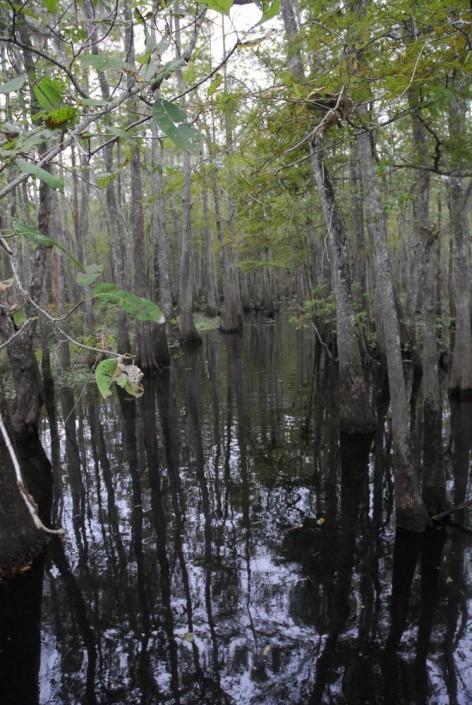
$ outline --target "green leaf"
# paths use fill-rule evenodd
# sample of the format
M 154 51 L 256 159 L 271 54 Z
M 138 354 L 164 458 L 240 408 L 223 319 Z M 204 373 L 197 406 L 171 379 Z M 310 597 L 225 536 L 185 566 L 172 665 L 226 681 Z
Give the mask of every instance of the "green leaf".
M 198 152 L 201 150 L 203 142 L 203 138 L 200 132 L 196 128 L 189 124 L 183 124 L 178 126 L 179 134 L 179 138 L 186 144 L 186 148 L 190 150 L 188 151 Z
M 140 321 L 152 321 L 160 323 L 164 323 L 164 318 L 161 310 L 157 304 L 146 298 L 137 296 L 124 290 L 118 290 L 117 294 L 119 294 L 121 307 L 133 318 Z
M 157 79 L 161 80 L 161 81 L 171 76 L 177 69 L 181 67 L 183 63 L 181 59 L 174 59 L 165 63 L 162 68 L 158 71 L 157 75 Z M 148 78 L 147 73 L 145 78 Z
M 52 188 L 56 189 L 64 187 L 64 182 L 59 178 L 35 164 L 21 159 L 17 159 L 16 163 L 19 169 L 24 173 L 34 176 L 42 181 Z
M 49 247 L 55 247 L 59 249 L 77 266 L 79 270 L 83 269 L 79 261 L 58 242 L 40 232 L 35 226 L 18 221 L 13 221 L 13 228 L 17 234 L 29 240 L 38 246 Z
M 280 13 L 280 0 L 262 0 L 262 7 L 263 13 L 261 18 L 257 24 L 261 24 L 272 18 L 276 16 Z
M 109 133 L 113 135 L 122 139 L 130 139 L 130 133 L 123 129 L 118 127 L 112 126 L 107 126 L 107 133 Z
M 98 388 L 104 399 L 112 395 L 111 388 L 114 381 L 114 376 L 118 367 L 118 363 L 117 359 L 112 358 L 110 359 L 105 359 L 98 364 L 95 371 L 95 377 Z
M 211 9 L 216 11 L 222 13 L 228 14 L 230 9 L 233 4 L 234 0 L 200 0 L 201 4 L 205 5 Z
M 86 267 L 84 272 L 78 272 L 76 275 L 76 282 L 80 285 L 78 286 L 86 287 L 90 286 L 103 272 L 103 268 L 102 265 L 96 264 L 91 264 Z
M 160 64 L 156 62 L 150 62 L 146 67 L 143 75 L 143 79 L 144 81 L 148 81 L 152 79 L 156 74 L 160 68 Z
M 214 94 L 223 81 L 223 77 L 221 74 L 217 74 L 213 80 L 211 82 L 206 95 L 210 96 Z
M 42 233 L 34 226 L 29 224 L 17 221 L 14 221 L 13 226 L 16 233 L 21 236 L 31 241 L 35 245 L 49 248 L 55 246 L 55 241 Z
M 43 77 L 37 84 L 33 86 L 33 91 L 37 101 L 40 106 L 44 111 L 49 112 L 59 109 L 63 106 L 63 95 L 60 84 L 57 80 L 51 79 L 47 77 Z
M 43 4 L 48 11 L 48 12 L 53 13 L 57 13 L 60 7 L 60 1 L 58 0 L 42 0 Z
M 95 108 L 96 107 L 102 107 L 106 105 L 107 105 L 107 101 L 103 99 L 85 98 L 80 98 L 80 103 L 89 107 Z
M 115 285 L 110 283 L 103 283 L 92 289 L 92 298 L 99 298 L 110 304 L 118 305 L 128 313 L 133 319 L 141 321 L 153 321 L 159 323 L 164 323 L 164 318 L 161 310 L 159 306 L 149 299 L 138 296 L 124 289 L 117 289 Z
M 143 388 L 141 382 L 143 375 L 142 371 L 135 364 L 124 364 L 121 358 L 103 360 L 97 367 L 95 373 L 96 382 L 100 392 L 104 398 L 111 396 L 111 387 L 114 382 L 129 394 L 137 398 L 141 397 L 143 393 Z
M 185 112 L 176 104 L 160 98 L 153 106 L 153 115 L 157 120 L 156 115 L 158 115 L 174 123 L 184 123 L 188 121 L 188 118 Z
M 192 151 L 198 151 L 202 148 L 203 138 L 199 131 L 188 123 L 187 115 L 176 105 L 163 99 L 159 99 L 153 104 L 152 113 L 153 118 L 167 137 L 173 141 L 177 146 L 185 150 Z
M 112 292 L 117 291 L 117 288 L 115 284 L 106 282 L 103 282 L 92 289 L 92 295 L 93 297 Z
M 48 130 L 42 130 L 38 132 L 34 131 L 27 133 L 22 133 L 19 138 L 17 142 L 17 147 L 20 152 L 28 152 L 35 147 L 46 142 L 50 139 L 51 135 Z
M 116 173 L 106 173 L 96 177 L 96 185 L 100 188 L 106 188 L 113 182 L 117 175 Z
M 22 88 L 27 78 L 26 74 L 15 78 L 1 85 L 0 86 L 0 92 L 5 94 L 18 91 Z
M 143 65 L 147 64 L 150 60 L 152 55 L 152 51 L 150 50 L 145 52 L 145 53 L 141 55 L 137 55 L 136 58 L 137 63 Z
M 64 126 L 68 123 L 73 123 L 76 119 L 78 115 L 78 111 L 74 106 L 65 105 L 58 109 L 48 112 L 45 118 L 46 125 L 51 129 L 56 129 L 59 127 Z
M 26 322 L 27 318 L 25 314 L 22 310 L 18 309 L 17 308 L 12 315 L 13 321 L 16 327 L 19 328 Z
M 92 67 L 98 71 L 104 71 L 108 69 L 122 70 L 126 65 L 125 61 L 121 57 L 103 54 L 84 54 L 79 57 L 80 62 L 84 64 Z

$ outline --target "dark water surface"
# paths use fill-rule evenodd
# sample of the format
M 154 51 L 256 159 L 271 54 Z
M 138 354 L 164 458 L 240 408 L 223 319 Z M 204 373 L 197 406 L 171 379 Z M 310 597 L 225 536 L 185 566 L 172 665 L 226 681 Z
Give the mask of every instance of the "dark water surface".
M 472 702 L 472 644 L 470 634 L 470 537 L 457 529 L 437 530 L 422 536 L 394 534 L 389 425 L 385 420 L 387 400 L 377 393 L 378 427 L 373 446 L 339 444 L 336 414 L 336 380 L 328 357 L 315 351 L 312 335 L 283 323 L 248 325 L 241 341 L 208 332 L 199 352 L 176 354 L 171 371 L 150 382 L 141 401 L 115 395 L 110 402 L 100 402 L 93 388 L 56 390 L 60 418 L 58 438 L 45 427 L 42 441 L 51 449 L 60 492 L 53 511 L 68 533 L 64 543 L 55 542 L 45 563 L 40 614 L 42 564 L 18 579 L 10 608 L 18 639 L 1 653 L 11 674 L 11 692 L 1 694 L 0 704 L 43 705 L 195 703 L 265 705 L 319 703 L 347 704 L 394 703 L 464 704 Z M 445 458 L 451 499 L 456 503 L 468 497 L 472 410 L 470 402 L 445 410 Z M 455 520 L 471 527 L 470 517 L 464 511 Z

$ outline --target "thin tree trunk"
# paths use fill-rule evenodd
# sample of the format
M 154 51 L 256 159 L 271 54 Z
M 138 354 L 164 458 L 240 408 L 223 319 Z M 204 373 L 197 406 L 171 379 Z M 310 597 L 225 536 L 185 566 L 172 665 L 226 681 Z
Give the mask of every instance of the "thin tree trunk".
M 191 257 L 192 244 L 191 239 L 191 209 L 192 205 L 191 194 L 191 159 L 189 151 L 185 151 L 183 161 L 183 175 L 184 179 L 182 197 L 182 220 L 180 266 L 179 271 L 179 297 L 180 319 L 180 339 L 183 344 L 201 344 L 201 337 L 194 324 L 193 311 L 193 300 L 194 296 Z M 180 22 L 177 14 L 175 20 L 177 51 L 180 59 L 182 52 Z M 182 71 L 179 69 L 176 73 L 180 91 L 184 86 Z
M 152 162 L 155 170 L 154 191 L 155 195 L 152 213 L 152 241 L 156 249 L 159 301 L 168 325 L 172 317 L 173 309 L 172 292 L 170 247 L 165 216 L 164 205 L 163 162 L 163 147 L 158 137 L 157 127 L 153 122 L 152 129 Z
M 312 150 L 312 162 L 319 195 L 326 224 L 330 246 L 334 289 L 336 301 L 336 324 L 340 387 L 340 430 L 346 433 L 371 433 L 375 427 L 362 365 L 352 297 L 345 228 L 341 213 L 337 205 L 333 189 L 323 157 L 322 135 L 317 135 Z
M 207 315 L 213 317 L 217 315 L 216 286 L 215 261 L 212 246 L 211 229 L 210 225 L 208 199 L 208 191 L 205 184 L 202 193 L 202 203 L 204 227 L 204 270 L 205 282 L 204 286 L 206 302 L 206 311 Z

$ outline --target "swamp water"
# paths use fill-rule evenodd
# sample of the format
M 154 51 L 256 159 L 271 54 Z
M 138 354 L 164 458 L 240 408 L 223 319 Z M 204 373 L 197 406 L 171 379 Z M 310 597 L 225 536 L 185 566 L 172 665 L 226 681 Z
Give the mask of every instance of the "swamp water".
M 377 393 L 378 427 L 372 447 L 338 442 L 335 395 L 336 377 L 326 353 L 317 351 L 310 331 L 297 331 L 282 320 L 276 324 L 247 324 L 242 340 L 207 332 L 202 347 L 194 353 L 176 352 L 171 371 L 147 382 L 144 397 L 137 402 L 120 395 L 101 403 L 92 384 L 84 390 L 56 389 L 58 433 L 42 429 L 43 442 L 53 459 L 56 487 L 54 519 L 68 530 L 64 542 L 53 542 L 46 559 L 12 581 L 8 594 L 0 593 L 0 705 L 156 705 L 161 703 L 271 705 L 408 703 L 464 705 L 472 701 L 470 538 L 458 528 L 428 532 L 424 537 L 394 532 L 389 424 L 385 420 L 388 401 Z M 445 457 L 450 497 L 455 504 L 470 496 L 469 462 L 472 439 L 472 404 L 453 405 L 445 414 Z M 466 511 L 454 518 L 457 523 L 472 525 Z

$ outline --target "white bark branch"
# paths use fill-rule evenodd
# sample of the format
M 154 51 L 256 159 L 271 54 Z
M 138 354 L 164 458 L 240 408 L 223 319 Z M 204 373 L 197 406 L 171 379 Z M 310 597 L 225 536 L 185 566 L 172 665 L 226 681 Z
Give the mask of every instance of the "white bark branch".
M 62 536 L 65 534 L 65 530 L 61 528 L 59 529 L 51 529 L 45 526 L 38 514 L 38 508 L 33 498 L 27 490 L 24 481 L 20 465 L 0 412 L 0 431 L 11 458 L 15 473 L 17 485 L 20 493 L 36 527 L 40 530 L 50 534 Z

